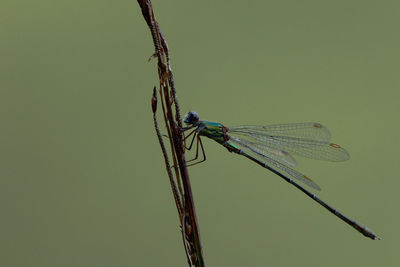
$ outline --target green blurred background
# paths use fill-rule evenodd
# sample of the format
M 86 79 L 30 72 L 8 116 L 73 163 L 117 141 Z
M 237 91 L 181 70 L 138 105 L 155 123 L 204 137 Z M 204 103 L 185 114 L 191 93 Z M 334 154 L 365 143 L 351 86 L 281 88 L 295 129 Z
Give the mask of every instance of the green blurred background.
M 342 164 L 300 159 L 298 170 L 312 177 L 323 189 L 319 196 L 351 217 L 372 228 L 383 240 L 375 242 L 364 237 L 276 176 L 246 159 L 230 153 L 212 141 L 204 140 L 208 158 L 206 163 L 190 168 L 190 172 L 207 266 L 399 266 L 399 144 L 399 89 L 400 35 L 399 2 L 355 0 L 337 1 L 153 1 L 155 12 L 170 48 L 177 89 L 182 111 L 196 110 L 202 118 L 222 122 L 227 125 L 250 124 L 267 124 L 312 121 L 324 123 L 332 132 L 333 140 L 349 150 L 352 159 Z M 146 62 L 153 50 L 151 37 L 136 1 L 19 1 L 3 0 L 0 5 L 0 213 L 0 266 L 187 266 L 178 224 L 178 219 L 159 146 L 153 128 L 150 101 L 153 86 L 158 84 L 156 61 Z

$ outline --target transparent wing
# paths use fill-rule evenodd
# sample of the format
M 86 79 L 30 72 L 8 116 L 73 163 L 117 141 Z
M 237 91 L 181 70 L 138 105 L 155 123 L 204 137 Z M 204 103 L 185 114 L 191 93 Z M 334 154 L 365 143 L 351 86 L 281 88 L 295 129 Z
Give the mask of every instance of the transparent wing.
M 265 126 L 242 126 L 229 128 L 229 134 L 230 134 L 241 139 L 245 139 L 254 144 L 276 150 L 294 154 L 309 158 L 330 161 L 344 161 L 349 159 L 349 153 L 338 145 L 330 143 L 331 136 L 329 130 L 321 124 L 317 123 L 296 123 L 294 124 L 285 124 Z
M 285 172 L 294 178 L 300 181 L 317 190 L 321 190 L 321 188 L 313 181 L 308 177 L 293 169 L 288 166 L 287 167 L 288 163 L 294 165 L 296 164 L 295 160 L 288 152 L 275 150 L 274 153 L 265 153 L 271 151 L 271 148 L 264 146 L 264 147 L 247 140 L 241 139 L 235 137 L 231 137 L 230 141 L 238 146 L 243 149 L 246 153 L 249 152 L 259 158 L 266 162 L 271 167 L 275 169 L 279 169 Z
M 232 136 L 230 136 L 230 141 L 241 146 L 243 146 L 258 156 L 263 158 L 266 157 L 270 158 L 282 164 L 292 166 L 290 167 L 295 167 L 297 164 L 296 160 L 287 152 L 283 150 L 280 150 L 269 147 L 261 143 L 256 143 L 245 139 Z
M 320 123 L 307 122 L 305 123 L 279 124 L 275 125 L 263 126 L 245 126 L 231 127 L 229 131 L 241 133 L 246 134 L 250 134 L 253 136 L 257 136 L 260 138 L 265 135 L 290 137 L 302 139 L 309 139 L 326 143 L 330 141 L 331 135 L 328 129 Z

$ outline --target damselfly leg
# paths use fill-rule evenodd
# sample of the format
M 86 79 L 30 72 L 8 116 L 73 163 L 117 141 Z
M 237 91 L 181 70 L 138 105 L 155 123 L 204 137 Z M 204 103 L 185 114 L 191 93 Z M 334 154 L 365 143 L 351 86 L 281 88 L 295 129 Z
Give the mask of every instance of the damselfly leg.
M 197 164 L 204 162 L 206 159 L 205 151 L 200 136 L 197 131 L 197 128 L 195 129 L 187 135 L 186 135 L 184 139 L 185 143 L 185 148 L 190 151 L 193 146 L 194 140 L 195 138 L 196 140 L 196 153 L 194 158 L 187 161 L 185 162 L 192 162 L 198 159 L 199 157 L 199 145 L 200 147 L 203 155 L 203 159 L 197 162 L 192 163 L 187 165 L 187 167 L 196 165 Z M 189 147 L 186 146 L 186 139 L 187 139 L 192 135 L 193 135 Z M 184 131 L 189 130 L 190 128 L 188 129 L 184 129 Z

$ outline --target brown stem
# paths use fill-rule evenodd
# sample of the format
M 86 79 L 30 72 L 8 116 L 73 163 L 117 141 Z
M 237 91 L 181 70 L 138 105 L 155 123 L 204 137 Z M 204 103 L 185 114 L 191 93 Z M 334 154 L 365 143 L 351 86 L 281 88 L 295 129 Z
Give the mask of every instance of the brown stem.
M 156 132 L 161 148 L 165 161 L 166 168 L 168 176 L 170 180 L 171 187 L 173 192 L 174 199 L 177 207 L 178 213 L 180 220 L 182 217 L 182 203 L 178 193 L 174 178 L 169 161 L 167 152 L 163 141 L 162 138 L 158 125 L 156 113 L 157 107 L 157 92 L 156 87 L 154 87 L 153 92 L 152 101 L 151 101 L 153 113 L 153 119 L 154 125 Z
M 155 52 L 153 56 L 158 58 L 158 71 L 160 83 L 160 90 L 159 90 L 165 124 L 167 131 L 171 148 L 172 157 L 174 161 L 175 177 L 173 175 L 166 150 L 158 126 L 156 115 L 156 108 L 157 104 L 156 89 L 154 92 L 152 100 L 153 117 L 157 135 L 163 154 L 167 171 L 169 177 L 174 198 L 176 203 L 181 224 L 182 235 L 189 266 L 205 266 L 196 213 L 188 171 L 186 165 L 183 132 L 181 131 L 182 127 L 181 115 L 176 92 L 172 70 L 170 66 L 169 53 L 167 42 L 162 34 L 154 15 L 152 5 L 150 0 L 137 0 L 140 6 L 145 20 L 150 29 L 152 35 Z M 183 185 L 183 197 L 180 186 Z M 179 192 L 177 189 L 178 184 Z

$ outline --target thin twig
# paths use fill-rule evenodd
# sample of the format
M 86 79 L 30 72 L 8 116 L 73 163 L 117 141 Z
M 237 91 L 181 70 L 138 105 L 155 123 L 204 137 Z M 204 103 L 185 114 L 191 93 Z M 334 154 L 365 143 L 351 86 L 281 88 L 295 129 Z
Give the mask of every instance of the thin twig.
M 172 158 L 174 162 L 175 176 L 179 190 L 182 193 L 180 186 L 180 182 L 182 182 L 183 190 L 183 199 L 179 196 L 175 183 L 169 162 L 169 158 L 166 152 L 164 143 L 163 143 L 156 118 L 156 112 L 157 99 L 153 93 L 152 104 L 154 120 L 156 131 L 162 150 L 172 190 L 180 218 L 183 241 L 188 262 L 190 266 L 205 266 L 197 219 L 189 176 L 186 164 L 185 155 L 184 142 L 181 117 L 172 70 L 170 64 L 169 51 L 167 43 L 163 35 L 155 18 L 150 0 L 138 0 L 143 15 L 150 29 L 155 50 L 154 56 L 159 60 L 157 65 L 160 83 L 160 94 L 164 119 L 171 147 Z M 183 209 L 179 209 L 183 206 Z
M 173 164 L 174 172 L 175 170 L 175 175 L 178 186 L 179 192 L 181 197 L 183 198 L 183 192 L 182 185 L 179 172 L 178 165 L 176 157 L 174 153 L 172 153 Z M 165 121 L 167 121 L 165 105 L 164 106 L 164 101 L 162 95 L 162 91 L 160 90 L 159 92 L 161 96 L 161 103 L 163 112 L 164 120 Z M 170 140 L 171 152 L 173 149 L 173 143 L 171 142 L 172 138 L 172 136 L 170 128 L 168 124 L 166 124 L 167 131 L 169 140 Z
M 151 100 L 153 115 L 153 119 L 154 125 L 156 132 L 165 161 L 166 168 L 170 182 L 173 193 L 174 198 L 178 212 L 178 214 L 181 221 L 182 219 L 182 212 L 183 206 L 176 187 L 173 174 L 171 170 L 171 167 L 168 159 L 168 155 L 163 141 L 162 138 L 158 125 L 156 113 L 157 109 L 157 91 L 156 87 L 154 87 L 153 91 L 152 102 Z

